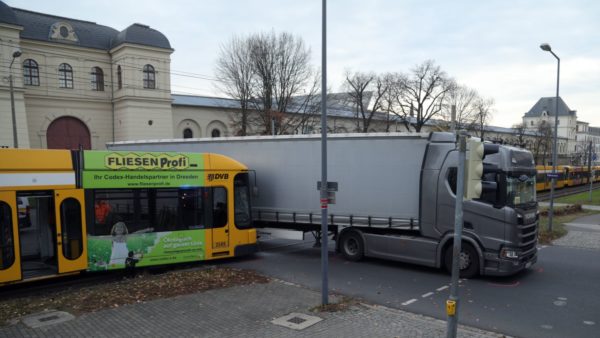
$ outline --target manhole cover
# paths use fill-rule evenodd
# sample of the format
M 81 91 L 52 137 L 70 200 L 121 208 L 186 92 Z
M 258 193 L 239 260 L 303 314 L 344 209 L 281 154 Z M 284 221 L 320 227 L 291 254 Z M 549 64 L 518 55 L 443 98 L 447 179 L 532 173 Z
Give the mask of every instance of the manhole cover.
M 47 311 L 39 313 L 30 315 L 22 319 L 22 322 L 26 325 L 31 328 L 38 328 L 43 326 L 55 324 L 67 321 L 75 318 L 74 316 L 66 312 L 62 311 Z
M 321 318 L 300 313 L 291 313 L 287 315 L 276 319 L 270 322 L 274 323 L 273 324 L 282 326 L 296 330 L 302 330 L 315 324 L 322 320 Z

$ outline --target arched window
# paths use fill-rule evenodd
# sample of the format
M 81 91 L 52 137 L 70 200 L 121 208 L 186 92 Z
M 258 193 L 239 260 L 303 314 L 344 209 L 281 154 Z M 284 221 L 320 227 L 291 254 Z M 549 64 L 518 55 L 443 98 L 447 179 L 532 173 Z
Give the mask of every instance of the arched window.
M 91 82 L 92 86 L 92 90 L 100 91 L 104 91 L 104 79 L 103 70 L 99 67 L 94 67 L 93 66 L 91 76 L 92 74 Z
M 211 132 L 211 137 L 216 138 L 221 136 L 221 131 L 218 129 L 213 129 Z
M 153 66 L 148 64 L 143 67 L 143 84 L 144 88 L 150 89 L 154 89 L 156 88 L 155 81 L 155 71 Z
M 188 128 L 185 128 L 183 131 L 183 137 L 184 139 L 193 138 L 193 133 L 192 129 Z
M 122 89 L 123 84 L 122 81 L 122 70 L 120 64 L 117 68 L 117 73 L 118 89 Z
M 72 89 L 73 87 L 73 72 L 72 68 L 69 64 L 63 63 L 59 65 L 59 84 L 60 88 L 68 88 Z
M 39 80 L 39 70 L 37 62 L 31 59 L 26 59 L 23 64 L 23 73 L 24 71 L 23 78 L 24 84 L 27 85 L 39 86 L 40 85 Z

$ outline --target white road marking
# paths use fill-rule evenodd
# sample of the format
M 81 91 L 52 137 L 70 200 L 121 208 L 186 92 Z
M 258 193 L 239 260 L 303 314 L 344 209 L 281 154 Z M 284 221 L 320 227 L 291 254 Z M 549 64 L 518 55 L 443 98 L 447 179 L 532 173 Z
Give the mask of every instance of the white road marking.
M 411 299 L 401 304 L 402 305 L 407 306 L 405 305 L 409 305 L 417 301 L 417 299 Z
M 424 298 L 428 297 L 434 294 L 433 292 L 429 292 L 427 293 L 422 295 L 421 297 Z
M 584 321 L 582 322 L 586 325 L 595 325 L 595 322 L 591 321 Z
M 448 286 L 443 286 L 441 287 L 436 289 L 436 291 L 442 291 L 449 288 Z

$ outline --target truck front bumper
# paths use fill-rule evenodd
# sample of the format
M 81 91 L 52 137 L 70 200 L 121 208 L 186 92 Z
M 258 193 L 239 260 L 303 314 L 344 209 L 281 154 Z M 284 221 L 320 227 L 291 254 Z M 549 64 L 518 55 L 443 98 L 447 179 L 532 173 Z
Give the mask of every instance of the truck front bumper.
M 483 273 L 483 275 L 492 276 L 508 276 L 513 275 L 523 270 L 527 269 L 537 262 L 537 248 L 531 252 L 516 259 L 507 259 L 499 258 L 497 254 L 486 254 L 486 261 Z

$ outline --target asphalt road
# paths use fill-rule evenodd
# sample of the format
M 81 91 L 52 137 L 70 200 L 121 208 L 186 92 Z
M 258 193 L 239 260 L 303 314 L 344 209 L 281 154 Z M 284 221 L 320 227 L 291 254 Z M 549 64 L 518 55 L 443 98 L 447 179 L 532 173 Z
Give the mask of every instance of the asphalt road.
M 513 277 L 503 278 L 480 277 L 472 280 L 462 280 L 460 290 L 459 323 L 518 337 L 600 337 L 600 251 L 554 246 L 540 248 L 538 262 L 530 269 Z M 329 290 L 360 298 L 370 302 L 442 319 L 446 318 L 444 305 L 449 293 L 450 277 L 440 270 L 370 258 L 359 262 L 348 262 L 332 251 L 329 256 Z M 320 249 L 312 247 L 312 241 L 268 240 L 261 243 L 263 251 L 250 258 L 229 261 L 226 265 L 257 270 L 264 274 L 320 290 L 321 280 Z

